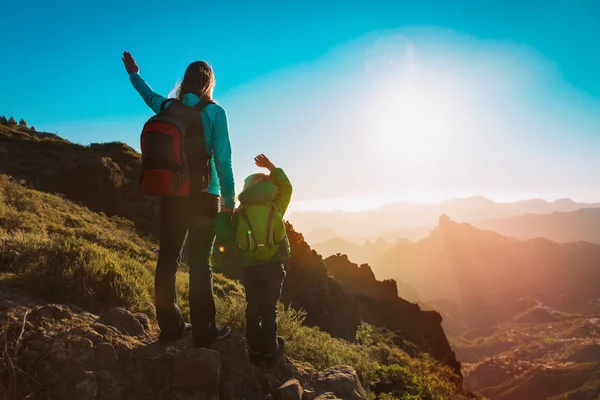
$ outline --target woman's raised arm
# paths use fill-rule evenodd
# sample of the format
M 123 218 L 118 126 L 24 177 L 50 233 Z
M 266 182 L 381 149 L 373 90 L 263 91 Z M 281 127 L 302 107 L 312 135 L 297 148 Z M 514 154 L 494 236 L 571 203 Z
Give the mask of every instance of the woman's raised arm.
M 155 113 L 159 113 L 161 110 L 161 104 L 168 99 L 153 91 L 152 89 L 139 74 L 139 68 L 135 60 L 129 52 L 124 52 L 122 58 L 125 67 L 130 77 L 130 81 L 146 103 Z

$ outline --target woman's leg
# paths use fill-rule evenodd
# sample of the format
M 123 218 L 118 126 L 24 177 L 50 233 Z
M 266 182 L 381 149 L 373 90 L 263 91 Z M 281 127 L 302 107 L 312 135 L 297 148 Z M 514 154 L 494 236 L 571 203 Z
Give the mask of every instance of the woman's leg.
M 214 228 L 214 221 L 219 209 L 219 197 L 203 193 L 191 199 L 191 217 L 189 221 L 189 236 L 188 261 L 190 272 L 190 296 L 189 301 L 193 335 L 196 345 L 203 346 L 212 343 L 217 335 L 217 328 L 215 318 L 216 313 L 213 295 L 213 278 L 210 260 L 215 237 Z
M 158 323 L 161 331 L 160 339 L 167 340 L 173 338 L 183 331 L 185 321 L 181 315 L 178 304 L 176 285 L 176 274 L 181 258 L 182 249 L 186 239 L 185 210 L 185 199 L 163 198 L 160 205 L 160 245 L 158 261 L 155 274 L 155 303 Z

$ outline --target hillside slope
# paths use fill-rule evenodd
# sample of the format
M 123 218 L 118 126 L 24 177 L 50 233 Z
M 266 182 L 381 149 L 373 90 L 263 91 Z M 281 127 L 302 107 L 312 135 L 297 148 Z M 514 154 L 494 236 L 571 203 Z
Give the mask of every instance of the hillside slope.
M 0 341 L 3 354 L 0 363 L 0 393 L 5 399 L 38 398 L 65 399 L 182 399 L 186 398 L 261 399 L 269 394 L 279 396 L 285 383 L 293 378 L 300 383 L 288 382 L 297 393 L 306 390 L 317 394 L 333 393 L 324 398 L 362 398 L 366 396 L 351 367 L 335 367 L 341 364 L 352 364 L 366 388 L 376 393 L 394 393 L 398 395 L 418 395 L 430 399 L 467 398 L 453 380 L 453 374 L 426 355 L 418 353 L 410 355 L 395 345 L 390 338 L 391 333 L 365 325 L 361 326 L 355 343 L 332 337 L 317 328 L 303 325 L 304 315 L 291 309 L 280 309 L 280 333 L 288 342 L 288 361 L 272 370 L 250 366 L 241 333 L 244 327 L 244 289 L 236 282 L 217 274 L 215 282 L 216 301 L 220 322 L 230 324 L 237 332 L 229 339 L 207 350 L 189 348 L 190 339 L 186 338 L 170 346 L 156 344 L 156 330 L 151 300 L 153 267 L 156 260 L 155 245 L 136 234 L 132 223 L 120 218 L 98 214 L 62 198 L 24 187 L 5 175 L 0 177 Z M 183 269 L 178 275 L 182 312 L 187 315 L 187 273 Z M 205 379 L 198 380 L 198 371 L 204 371 Z
M 155 236 L 159 233 L 155 222 L 158 210 L 158 203 L 155 198 L 141 195 L 138 189 L 139 176 L 141 169 L 141 157 L 135 150 L 123 143 L 93 144 L 89 146 L 83 146 L 69 142 L 55 135 L 0 125 L 0 173 L 12 176 L 18 180 L 25 180 L 30 185 L 38 190 L 50 193 L 58 193 L 75 202 L 83 204 L 92 210 L 110 215 L 117 215 L 133 221 L 138 232 Z
M 382 326 L 399 334 L 398 338 L 415 344 L 429 353 L 435 358 L 442 361 L 460 375 L 461 367 L 447 340 L 446 335 L 441 325 L 442 319 L 438 312 L 432 311 L 422 311 L 419 306 L 398 297 L 398 289 L 395 281 L 377 281 L 370 267 L 366 264 L 359 266 L 353 263 L 344 255 L 328 257 L 325 261 L 329 271 L 352 293 L 358 303 L 360 316 L 363 321 L 378 326 Z
M 0 154 L 0 172 L 11 176 L 18 180 L 25 180 L 28 185 L 40 191 L 59 194 L 94 211 L 117 217 L 122 217 L 132 221 L 135 231 L 143 236 L 158 237 L 158 198 L 139 195 L 138 182 L 142 156 L 123 143 L 94 144 L 83 146 L 71 143 L 55 135 L 0 125 Z M 290 265 L 282 299 L 288 305 L 305 310 L 307 323 L 317 326 L 338 337 L 353 340 L 360 323 L 357 311 L 353 309 L 351 298 L 339 283 L 329 278 L 320 257 L 313 255 L 301 236 L 290 229 L 290 236 L 298 239 L 291 244 L 300 250 Z
M 156 329 L 153 325 L 152 286 L 157 247 L 155 242 L 146 235 L 156 230 L 153 214 L 156 202 L 141 203 L 137 208 L 133 168 L 124 168 L 140 156 L 120 144 L 80 146 L 69 143 L 53 135 L 1 127 L 0 152 L 11 157 L 11 163 L 0 163 L 0 172 L 12 172 L 16 178 L 0 175 L 0 282 L 2 286 L 0 320 L 5 351 L 0 372 L 3 393 L 21 399 L 21 390 L 30 391 L 34 397 L 52 389 L 49 382 L 64 381 L 67 394 L 79 387 L 84 391 L 81 398 L 107 398 L 95 389 L 109 375 L 121 374 L 118 369 L 127 365 L 119 362 L 116 370 L 107 375 L 86 361 L 81 364 L 70 356 L 79 357 L 67 348 L 66 357 L 77 365 L 77 382 L 57 375 L 63 368 L 47 353 L 66 346 L 66 339 L 84 342 L 89 356 L 89 339 L 92 348 L 103 343 L 88 338 L 96 323 L 110 314 L 123 315 L 137 327 L 135 320 L 144 327 L 132 340 L 117 335 L 110 341 L 120 357 L 128 360 L 135 359 L 136 349 L 154 338 Z M 291 358 L 311 364 L 314 372 L 346 363 L 355 367 L 362 382 L 373 393 L 393 393 L 397 396 L 419 395 L 423 398 L 465 398 L 454 374 L 417 348 L 412 347 L 410 354 L 395 344 L 396 334 L 361 322 L 357 304 L 341 283 L 329 275 L 322 257 L 311 249 L 300 234 L 287 225 L 294 256 L 287 268 L 288 274 L 281 301 L 293 307 L 280 309 L 281 334 L 288 340 L 288 353 Z M 74 169 L 91 155 L 100 156 L 107 149 L 115 152 L 113 160 L 123 157 L 127 162 L 117 166 L 131 174 L 125 185 L 108 186 L 120 197 L 113 216 L 93 211 L 104 210 L 100 197 L 110 196 L 91 186 L 82 191 L 71 190 L 74 186 L 51 170 L 63 151 Z M 244 308 L 243 288 L 233 280 L 216 273 L 215 286 L 216 300 L 220 322 L 229 324 L 239 331 L 243 330 Z M 265 382 L 260 372 L 251 369 L 249 381 L 263 396 L 276 390 L 274 381 Z M 183 313 L 187 316 L 187 273 L 184 267 L 178 274 L 179 298 Z M 99 168 L 97 176 L 114 183 L 112 168 Z M 27 320 L 27 315 L 37 309 L 52 319 Z M 174 363 L 204 363 L 195 357 L 185 360 L 174 354 Z M 36 352 L 49 363 L 32 362 L 29 357 Z M 316 382 L 301 382 L 303 387 L 319 390 Z M 79 326 L 70 325 L 60 315 L 69 315 Z M 159 398 L 173 398 L 173 391 L 169 390 L 163 395 Z M 167 388 L 181 383 L 162 381 Z M 236 357 L 245 357 L 242 350 L 237 346 Z M 184 382 L 182 390 L 189 395 L 191 389 Z M 122 348 L 113 344 L 113 339 L 120 343 L 128 343 Z M 39 160 L 31 161 L 34 147 Z M 82 178 L 75 174 L 65 176 L 72 180 Z M 26 184 L 15 181 L 27 177 Z M 40 337 L 32 332 L 47 332 Z M 181 348 L 174 348 L 173 353 L 181 353 Z M 123 321 L 117 318 L 117 329 Z M 286 365 L 297 365 L 292 359 Z M 62 398 L 55 392 L 51 398 Z M 48 302 L 61 304 L 49 307 Z M 203 393 L 204 388 L 192 388 Z M 59 192 L 59 196 L 45 192 Z M 227 398 L 240 398 L 231 394 Z

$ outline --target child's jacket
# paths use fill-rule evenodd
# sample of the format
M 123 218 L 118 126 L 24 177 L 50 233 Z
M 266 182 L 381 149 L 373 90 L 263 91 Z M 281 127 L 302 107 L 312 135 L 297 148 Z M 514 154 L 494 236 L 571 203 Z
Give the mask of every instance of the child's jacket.
M 282 217 L 286 212 L 290 202 L 292 193 L 292 186 L 287 176 L 281 168 L 275 168 L 270 175 L 271 181 L 265 181 L 254 184 L 243 191 L 239 196 L 239 200 L 242 205 L 269 203 L 273 203 Z M 235 241 L 238 223 L 240 216 L 238 211 L 231 217 L 226 213 L 221 213 L 217 215 L 215 223 L 215 231 L 217 238 L 223 242 L 226 246 L 225 251 L 228 252 L 227 248 L 231 249 L 235 246 L 239 264 L 243 267 L 259 263 L 249 261 L 244 257 L 239 255 Z M 281 243 L 278 252 L 269 260 L 260 264 L 283 261 L 287 260 L 290 256 L 290 247 L 287 237 Z

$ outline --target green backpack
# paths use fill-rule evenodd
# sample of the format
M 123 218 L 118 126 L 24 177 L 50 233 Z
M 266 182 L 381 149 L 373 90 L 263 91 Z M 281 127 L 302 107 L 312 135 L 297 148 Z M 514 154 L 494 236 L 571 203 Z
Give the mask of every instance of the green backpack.
M 282 216 L 273 202 L 267 202 L 265 203 L 241 205 L 237 211 L 238 219 L 236 234 L 236 243 L 247 261 L 251 263 L 261 263 L 266 262 L 273 258 L 278 252 L 282 243 L 286 237 L 286 231 Z

